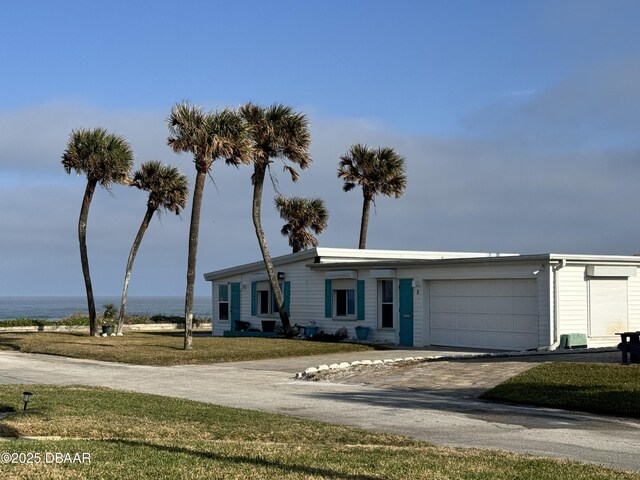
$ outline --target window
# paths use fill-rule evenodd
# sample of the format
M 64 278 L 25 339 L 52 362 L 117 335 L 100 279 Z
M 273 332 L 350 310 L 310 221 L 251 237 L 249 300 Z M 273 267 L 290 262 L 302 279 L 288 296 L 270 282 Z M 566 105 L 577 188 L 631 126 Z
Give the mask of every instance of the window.
M 257 310 L 256 314 L 261 316 L 274 315 L 278 314 L 278 306 L 276 297 L 268 281 L 257 282 L 256 290 Z M 286 300 L 287 294 L 285 286 L 285 282 L 279 284 L 282 293 L 285 298 L 285 308 L 288 302 Z
M 379 324 L 381 328 L 394 328 L 394 298 L 393 294 L 394 290 L 394 281 L 390 279 L 378 280 L 378 312 Z
M 229 284 L 219 284 L 218 307 L 218 320 L 229 320 Z
M 355 316 L 355 289 L 340 289 L 338 290 L 334 290 L 335 302 L 335 317 L 348 317 Z

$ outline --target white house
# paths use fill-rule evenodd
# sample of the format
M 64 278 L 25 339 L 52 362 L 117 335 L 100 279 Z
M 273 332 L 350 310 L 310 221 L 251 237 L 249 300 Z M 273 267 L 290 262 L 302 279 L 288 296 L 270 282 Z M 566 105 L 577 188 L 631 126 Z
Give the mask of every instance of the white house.
M 324 332 L 333 333 L 340 327 L 347 327 L 351 337 L 357 325 L 370 327 L 369 340 L 412 346 L 441 346 L 512 350 L 557 347 L 562 334 L 580 333 L 586 335 L 589 346 L 616 345 L 620 340 L 617 332 L 640 330 L 640 279 L 637 275 L 640 257 L 545 254 L 529 255 L 315 248 L 273 259 L 292 324 L 307 325 L 313 320 Z M 212 283 L 213 335 L 218 336 L 235 329 L 235 321 L 249 322 L 252 327 L 260 329 L 262 319 L 278 319 L 263 261 L 206 273 L 204 278 Z

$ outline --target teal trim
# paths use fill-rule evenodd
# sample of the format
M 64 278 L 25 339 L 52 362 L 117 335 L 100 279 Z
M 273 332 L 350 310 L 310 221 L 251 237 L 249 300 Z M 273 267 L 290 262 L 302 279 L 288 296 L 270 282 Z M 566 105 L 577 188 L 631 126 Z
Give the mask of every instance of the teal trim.
M 288 315 L 290 315 L 290 283 L 289 281 L 285 281 L 283 285 L 284 308 Z
M 241 287 L 240 283 L 230 283 L 231 291 L 230 314 L 230 319 L 234 322 L 240 320 L 241 307 L 240 306 L 240 293 Z
M 413 346 L 413 279 L 399 279 L 399 312 L 400 316 L 399 327 L 399 343 L 403 346 Z
M 357 280 L 357 320 L 365 320 L 365 280 Z
M 251 315 L 256 317 L 257 313 L 257 281 L 256 283 L 255 281 L 251 283 Z
M 332 318 L 332 283 L 331 279 L 325 279 L 325 318 Z

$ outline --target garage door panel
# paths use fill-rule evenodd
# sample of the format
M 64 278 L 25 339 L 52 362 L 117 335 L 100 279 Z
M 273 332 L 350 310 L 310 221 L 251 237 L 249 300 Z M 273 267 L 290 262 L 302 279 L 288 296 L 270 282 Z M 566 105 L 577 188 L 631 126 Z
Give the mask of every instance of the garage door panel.
M 519 297 L 524 297 L 522 296 L 531 297 L 537 297 L 537 285 L 534 281 L 528 280 L 520 279 L 513 281 L 514 287 L 514 296 Z
M 497 296 L 499 297 L 491 297 L 483 299 L 484 307 L 484 313 L 491 314 L 513 314 L 514 312 L 513 298 L 511 297 Z
M 515 315 L 514 318 L 514 331 L 521 333 L 528 333 L 537 334 L 538 330 L 537 319 L 537 315 Z
M 429 342 L 434 345 L 440 345 L 498 349 L 525 349 L 538 347 L 537 289 L 535 280 L 524 279 L 487 279 L 485 280 L 455 280 L 431 281 L 429 285 Z
M 527 314 L 531 312 L 535 312 L 537 308 L 537 297 L 514 297 L 513 302 L 513 313 L 518 314 Z

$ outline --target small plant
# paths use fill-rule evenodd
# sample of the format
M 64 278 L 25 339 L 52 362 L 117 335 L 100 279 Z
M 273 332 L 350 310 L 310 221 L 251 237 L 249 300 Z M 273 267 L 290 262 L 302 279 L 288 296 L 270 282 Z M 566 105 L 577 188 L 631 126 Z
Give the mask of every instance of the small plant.
M 118 309 L 114 304 L 103 304 L 104 312 L 102 318 L 102 325 L 111 326 L 115 326 Z

